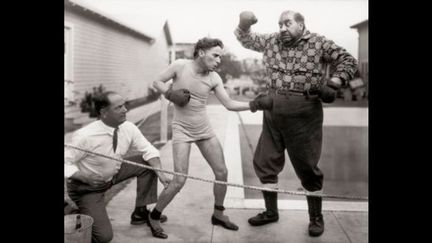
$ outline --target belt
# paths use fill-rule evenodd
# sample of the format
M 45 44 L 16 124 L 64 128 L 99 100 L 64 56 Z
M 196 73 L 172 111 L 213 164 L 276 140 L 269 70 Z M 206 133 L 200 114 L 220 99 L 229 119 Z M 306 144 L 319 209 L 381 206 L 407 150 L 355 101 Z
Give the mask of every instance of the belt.
M 269 89 L 269 94 L 273 94 L 287 96 L 305 96 L 307 97 L 312 96 L 316 96 L 318 95 L 318 91 L 314 90 L 314 91 L 305 90 L 305 91 L 294 90 L 278 89 L 277 90 L 273 89 Z

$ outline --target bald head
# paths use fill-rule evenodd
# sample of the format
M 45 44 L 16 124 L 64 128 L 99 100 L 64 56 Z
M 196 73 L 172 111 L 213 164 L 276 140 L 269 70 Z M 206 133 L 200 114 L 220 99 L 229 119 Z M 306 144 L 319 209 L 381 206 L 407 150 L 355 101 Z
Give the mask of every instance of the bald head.
M 292 19 L 298 23 L 303 25 L 304 27 L 305 25 L 304 19 L 303 15 L 298 12 L 297 12 L 290 10 L 286 10 L 281 13 L 279 20 L 279 25 L 283 19 L 288 18 Z

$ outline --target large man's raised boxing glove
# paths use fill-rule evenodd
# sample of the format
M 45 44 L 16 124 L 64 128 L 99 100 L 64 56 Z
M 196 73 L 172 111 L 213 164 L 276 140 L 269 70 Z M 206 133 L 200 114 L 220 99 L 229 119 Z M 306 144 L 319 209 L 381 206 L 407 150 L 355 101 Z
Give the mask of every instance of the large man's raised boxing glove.
M 340 88 L 340 84 L 338 84 L 334 82 L 331 80 L 327 80 L 326 84 L 321 87 L 319 94 L 319 96 L 324 103 L 330 103 L 334 102 L 336 98 L 337 92 Z
M 271 110 L 273 106 L 273 100 L 270 96 L 261 93 L 253 100 L 249 102 L 250 111 L 255 112 L 258 110 Z
M 250 26 L 256 23 L 257 23 L 257 19 L 254 14 L 253 12 L 249 11 L 242 11 L 239 16 L 240 18 L 238 26 L 241 29 L 246 32 L 249 30 Z
M 185 106 L 189 101 L 190 99 L 190 91 L 186 89 L 171 90 L 173 89 L 171 88 L 164 93 L 165 98 L 169 100 L 175 104 L 181 107 Z

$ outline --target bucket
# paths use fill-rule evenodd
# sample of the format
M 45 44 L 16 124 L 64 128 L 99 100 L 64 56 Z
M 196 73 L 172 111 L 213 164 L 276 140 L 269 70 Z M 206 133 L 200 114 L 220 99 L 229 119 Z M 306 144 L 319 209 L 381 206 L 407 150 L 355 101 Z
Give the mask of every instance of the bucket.
M 64 216 L 64 243 L 91 243 L 92 233 L 93 218 L 91 216 L 80 214 L 70 214 Z M 77 218 L 80 218 L 81 225 L 77 227 Z

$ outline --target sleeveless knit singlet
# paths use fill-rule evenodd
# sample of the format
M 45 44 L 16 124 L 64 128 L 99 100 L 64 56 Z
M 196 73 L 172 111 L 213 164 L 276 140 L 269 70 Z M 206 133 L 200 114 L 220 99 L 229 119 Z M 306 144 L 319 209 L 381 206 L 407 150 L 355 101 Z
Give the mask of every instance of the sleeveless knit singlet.
M 210 92 L 216 85 L 214 76 L 216 72 L 211 72 L 205 77 L 194 73 L 192 66 L 193 65 L 191 60 L 185 60 L 185 65 L 181 72 L 173 79 L 173 90 L 184 88 L 189 89 L 191 97 L 189 102 L 185 107 L 180 107 L 174 104 L 174 115 L 172 123 L 173 138 L 172 139 L 173 144 L 181 142 L 193 142 L 198 140 L 212 138 L 215 134 L 210 125 L 206 109 L 207 101 Z

